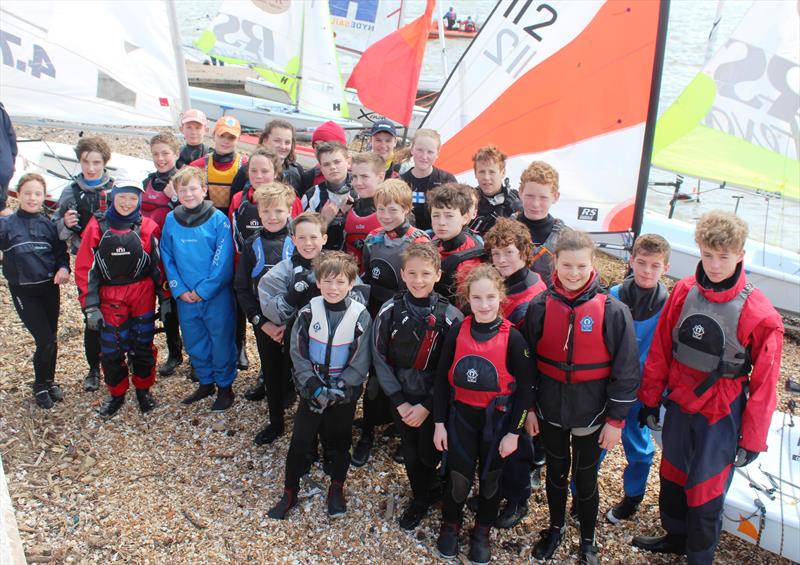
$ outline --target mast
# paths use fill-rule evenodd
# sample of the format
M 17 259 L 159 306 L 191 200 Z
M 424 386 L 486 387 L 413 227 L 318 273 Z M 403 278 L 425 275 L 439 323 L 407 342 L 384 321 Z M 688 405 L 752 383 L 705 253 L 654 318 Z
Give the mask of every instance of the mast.
M 438 15 L 438 19 L 439 41 L 440 45 L 443 69 L 443 75 L 445 78 L 449 76 L 449 73 L 447 61 L 445 41 L 445 36 L 443 20 L 444 18 L 442 10 L 443 10 L 443 0 L 438 0 L 437 3 Z
M 176 123 L 176 127 L 180 126 L 180 113 L 191 108 L 188 86 L 188 79 L 183 52 L 180 40 L 180 33 L 177 21 L 177 16 L 175 0 L 166 0 L 166 6 L 169 23 L 170 34 L 180 91 L 181 102 L 181 110 L 175 115 Z
M 669 13 L 669 0 L 662 0 L 659 9 L 659 19 L 650 92 L 650 99 L 648 107 L 648 115 L 645 128 L 638 182 L 633 214 L 632 227 L 634 239 L 640 234 L 643 220 L 655 133 L 663 67 L 666 41 L 667 37 Z
M 303 4 L 303 9 L 302 26 L 300 36 L 300 49 L 299 54 L 298 75 L 295 82 L 295 89 L 294 106 L 296 111 L 299 111 L 300 91 L 302 86 L 303 68 L 303 62 L 304 58 L 303 54 L 304 48 L 304 39 L 306 23 L 307 6 Z

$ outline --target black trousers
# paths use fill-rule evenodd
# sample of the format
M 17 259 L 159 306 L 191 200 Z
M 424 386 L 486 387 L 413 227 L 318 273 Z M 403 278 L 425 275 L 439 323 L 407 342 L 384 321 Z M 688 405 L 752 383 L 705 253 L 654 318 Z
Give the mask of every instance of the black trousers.
M 321 439 L 325 456 L 327 469 L 332 480 L 343 482 L 346 478 L 350 463 L 350 450 L 352 442 L 352 424 L 357 404 L 358 393 L 351 402 L 328 407 L 322 414 L 313 412 L 304 398 L 300 400 L 294 420 L 294 427 L 286 462 L 285 477 L 285 488 L 292 489 L 296 492 L 299 488 L 299 481 L 307 464 L 308 456 L 315 447 L 318 433 Z
M 260 329 L 254 329 L 259 357 L 261 370 L 264 377 L 269 415 L 270 424 L 284 426 L 284 398 L 292 385 L 289 371 L 288 354 L 284 354 L 282 344 L 276 342 Z
M 401 449 L 404 459 L 404 464 L 411 488 L 414 500 L 428 504 L 430 503 L 431 491 L 438 482 L 438 478 L 436 468 L 440 459 L 440 453 L 433 444 L 433 438 L 434 424 L 432 415 L 428 416 L 424 422 L 417 428 L 409 426 L 403 422 L 396 409 L 392 408 L 392 416 L 401 439 Z
M 60 310 L 60 289 L 55 283 L 31 288 L 11 287 L 10 290 L 15 308 L 22 322 L 34 338 L 36 348 L 33 356 L 34 374 L 34 387 L 35 391 L 45 390 L 54 380 L 57 355 L 57 341 L 58 321 Z
M 182 356 L 182 343 L 180 335 L 180 329 L 175 298 L 170 298 L 171 307 L 171 311 L 165 318 L 163 325 L 164 327 L 169 358 L 177 358 Z
M 531 495 L 530 475 L 534 465 L 534 451 L 532 437 L 523 431 L 519 434 L 518 449 L 507 458 L 503 469 L 502 482 L 502 498 L 518 504 L 525 504 Z
M 496 434 L 487 440 L 484 435 L 487 413 L 485 409 L 472 407 L 455 401 L 451 409 L 451 414 L 448 425 L 448 451 L 447 455 L 448 483 L 443 497 L 442 514 L 442 521 L 460 523 L 463 516 L 463 507 L 472 485 L 477 465 L 479 477 L 479 493 L 476 523 L 487 526 L 492 526 L 496 517 L 500 501 L 500 483 L 504 461 L 498 453 L 500 437 Z M 493 412 L 492 418 L 502 417 L 500 413 Z
M 602 427 L 591 434 L 584 436 L 573 436 L 569 430 L 554 426 L 540 419 L 541 436 L 546 450 L 546 493 L 548 502 L 551 527 L 562 527 L 565 523 L 565 518 L 570 469 L 572 466 L 572 476 L 576 487 L 581 536 L 582 540 L 593 541 L 597 518 L 599 496 L 597 487 L 598 467 L 601 450 L 598 440 Z
M 372 371 L 367 382 L 362 402 L 363 416 L 363 423 L 362 434 L 368 436 L 373 436 L 375 427 L 391 422 L 393 417 L 392 412 L 396 412 L 392 407 L 388 398 L 380 386 Z

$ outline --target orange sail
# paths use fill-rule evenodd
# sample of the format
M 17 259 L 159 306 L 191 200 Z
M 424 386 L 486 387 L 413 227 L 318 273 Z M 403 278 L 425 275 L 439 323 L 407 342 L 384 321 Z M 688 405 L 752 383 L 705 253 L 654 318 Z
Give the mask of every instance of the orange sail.
M 411 23 L 388 35 L 368 48 L 363 54 L 354 69 L 346 86 L 357 90 L 359 99 L 368 108 L 404 125 L 410 124 L 428 34 L 431 28 L 431 18 L 436 0 L 427 0 L 426 12 Z

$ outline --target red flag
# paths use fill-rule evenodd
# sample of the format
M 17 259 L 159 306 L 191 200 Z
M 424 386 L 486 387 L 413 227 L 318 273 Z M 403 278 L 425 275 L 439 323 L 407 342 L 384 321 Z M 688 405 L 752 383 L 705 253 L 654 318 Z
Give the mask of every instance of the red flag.
M 432 15 L 436 0 L 427 0 L 426 12 L 411 23 L 386 36 L 368 48 L 362 55 L 349 78 L 346 86 L 357 90 L 360 101 L 368 108 L 406 126 L 410 123 L 426 44 L 432 25 Z

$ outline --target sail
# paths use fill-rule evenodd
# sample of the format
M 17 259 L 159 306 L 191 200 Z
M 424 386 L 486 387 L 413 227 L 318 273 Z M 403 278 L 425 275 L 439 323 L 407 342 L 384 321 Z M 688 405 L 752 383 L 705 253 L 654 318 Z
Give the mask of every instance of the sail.
M 0 97 L 11 115 L 63 121 L 110 125 L 171 126 L 180 111 L 180 88 L 169 28 L 166 6 L 163 2 L 120 1 L 116 2 L 78 1 L 67 2 L 43 0 L 35 1 L 4 0 L 0 6 L 0 53 L 2 57 Z
M 227 63 L 254 67 L 260 75 L 288 93 L 296 101 L 296 78 L 299 72 L 302 38 L 304 2 L 272 2 L 227 0 L 222 3 L 216 16 L 195 42 L 196 47 L 207 54 Z
M 399 28 L 402 4 L 402 0 L 329 0 L 331 18 L 338 48 L 345 52 L 358 55 L 364 52 L 367 47 Z
M 463 182 L 475 184 L 471 157 L 479 147 L 492 142 L 508 155 L 507 175 L 515 186 L 523 170 L 534 160 L 547 161 L 560 172 L 560 198 L 551 212 L 573 227 L 593 232 L 627 231 L 632 228 L 654 73 L 661 7 L 658 2 L 552 0 L 545 4 L 516 1 L 499 2 L 450 76 L 422 127 L 437 129 L 444 143 L 436 166 L 452 172 Z
M 652 163 L 658 167 L 698 177 L 780 193 L 794 199 L 800 198 L 800 123 L 800 94 L 798 90 L 798 75 L 800 71 L 800 19 L 797 2 L 759 0 L 754 3 L 732 35 L 657 122 Z
M 299 91 L 297 103 L 299 110 L 320 116 L 345 119 L 349 118 L 349 108 L 346 100 L 337 58 L 328 4 L 327 0 L 307 0 L 304 4 L 304 19 Z

